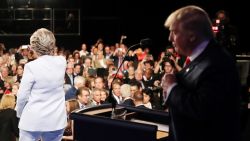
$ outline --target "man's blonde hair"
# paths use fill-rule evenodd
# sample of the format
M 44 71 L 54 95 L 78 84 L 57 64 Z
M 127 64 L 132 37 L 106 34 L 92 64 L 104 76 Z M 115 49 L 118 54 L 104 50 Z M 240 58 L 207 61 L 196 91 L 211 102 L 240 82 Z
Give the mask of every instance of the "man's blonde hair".
M 211 38 L 214 36 L 212 29 L 212 24 L 210 19 L 206 11 L 201 8 L 197 6 L 191 5 L 183 7 L 179 9 L 178 9 L 172 13 L 170 15 L 165 22 L 164 26 L 168 28 L 170 27 L 174 24 L 181 24 L 182 28 L 187 31 L 191 31 L 202 37 Z

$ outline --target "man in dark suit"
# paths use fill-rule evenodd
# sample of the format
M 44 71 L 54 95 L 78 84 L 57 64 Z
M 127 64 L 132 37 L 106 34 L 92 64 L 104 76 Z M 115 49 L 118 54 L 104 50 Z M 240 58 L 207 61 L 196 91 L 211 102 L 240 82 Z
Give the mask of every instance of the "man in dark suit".
M 65 84 L 68 84 L 72 86 L 74 85 L 74 78 L 75 76 L 73 72 L 74 68 L 74 65 L 70 63 L 68 63 L 67 66 L 65 76 L 64 80 L 65 78 Z
M 169 94 L 167 101 L 169 107 L 170 121 L 170 135 L 169 139 L 172 141 L 236 141 L 240 139 L 239 134 L 239 94 L 240 84 L 234 58 L 222 47 L 218 45 L 214 39 L 211 22 L 207 13 L 199 7 L 195 6 L 187 6 L 177 10 L 171 14 L 165 22 L 165 26 L 170 29 L 169 39 L 172 43 L 178 53 L 185 56 L 190 59 L 190 63 L 185 65 L 183 69 L 175 75 L 170 74 L 165 78 L 167 90 Z

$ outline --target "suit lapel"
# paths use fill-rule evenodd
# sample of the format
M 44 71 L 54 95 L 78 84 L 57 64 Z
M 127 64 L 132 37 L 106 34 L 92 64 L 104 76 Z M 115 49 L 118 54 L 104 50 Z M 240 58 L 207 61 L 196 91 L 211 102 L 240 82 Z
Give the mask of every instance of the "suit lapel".
M 207 56 L 211 50 L 213 50 L 215 42 L 211 41 L 210 41 L 208 45 L 204 51 L 188 65 L 184 67 L 181 71 L 176 74 L 177 80 L 178 78 L 178 83 L 182 84 L 191 88 L 194 87 L 195 87 L 196 82 L 198 81 L 197 79 L 200 75 L 205 69 L 209 63 L 205 61 L 203 61 Z

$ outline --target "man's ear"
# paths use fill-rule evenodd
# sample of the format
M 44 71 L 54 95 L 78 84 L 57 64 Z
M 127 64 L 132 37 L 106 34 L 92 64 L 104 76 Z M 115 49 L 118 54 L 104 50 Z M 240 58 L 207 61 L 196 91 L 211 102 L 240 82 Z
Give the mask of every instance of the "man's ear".
M 190 39 L 190 43 L 191 42 L 195 41 L 196 37 L 194 36 L 193 35 Z
M 189 41 L 192 42 L 194 42 L 196 39 L 196 35 L 194 33 L 190 32 L 189 35 L 190 33 L 189 37 L 190 37 Z

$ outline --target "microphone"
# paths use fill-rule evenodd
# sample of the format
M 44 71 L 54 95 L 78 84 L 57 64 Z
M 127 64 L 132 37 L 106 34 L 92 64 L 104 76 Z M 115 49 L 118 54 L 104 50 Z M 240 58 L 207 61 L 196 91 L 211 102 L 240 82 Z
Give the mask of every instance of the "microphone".
M 143 47 L 148 47 L 152 45 L 152 40 L 149 38 L 144 38 L 146 39 L 142 39 L 140 42 L 140 46 Z
M 129 50 L 130 50 L 135 47 L 139 46 L 144 47 L 151 46 L 152 44 L 152 40 L 150 38 L 147 38 L 140 40 L 140 42 L 131 46 L 127 49 L 126 53 L 121 63 L 118 67 L 117 72 L 116 72 L 112 81 L 111 84 L 109 91 L 109 95 L 108 102 L 110 102 L 112 105 L 112 111 L 115 109 L 116 105 L 117 104 L 115 99 L 112 95 L 112 86 L 113 82 L 117 76 L 119 71 L 123 64 L 125 60 L 125 58 L 128 54 Z
M 147 47 L 152 45 L 152 40 L 150 38 L 147 38 L 140 40 L 140 42 L 131 46 L 128 48 L 126 53 L 125 56 L 127 56 L 128 51 L 133 48 L 139 46 L 143 47 Z M 122 64 L 122 63 L 121 62 L 121 64 Z

